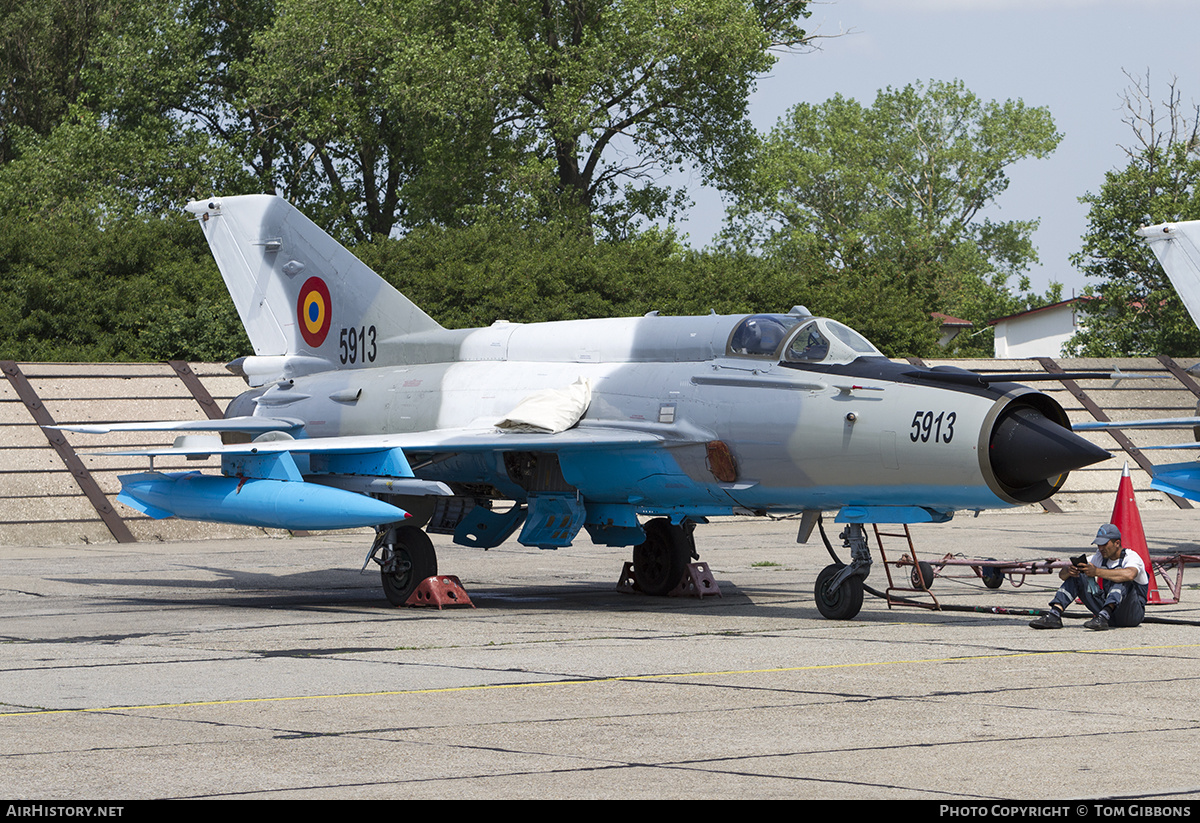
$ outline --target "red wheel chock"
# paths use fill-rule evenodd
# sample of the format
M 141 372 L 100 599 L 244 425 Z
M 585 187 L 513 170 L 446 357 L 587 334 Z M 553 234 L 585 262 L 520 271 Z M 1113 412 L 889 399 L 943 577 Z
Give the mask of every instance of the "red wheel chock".
M 445 606 L 468 606 L 475 608 L 457 576 L 447 575 L 438 575 L 427 578 L 421 582 L 413 593 L 405 602 L 406 606 L 436 606 L 440 610 Z
M 712 575 L 707 563 L 696 562 L 688 565 L 686 572 L 678 586 L 670 592 L 667 596 L 678 597 L 693 596 L 699 598 L 708 595 L 722 596 L 719 587 Z M 621 575 L 616 587 L 617 591 L 627 593 L 640 592 L 632 562 L 625 561 Z
M 626 561 L 623 566 L 623 570 L 616 587 L 617 591 L 625 593 L 639 592 L 635 575 L 633 572 L 633 565 L 631 561 Z
M 717 583 L 712 575 L 707 562 L 695 562 L 688 565 L 687 571 L 677 587 L 668 594 L 672 597 L 693 597 L 702 598 L 707 595 L 722 596 Z

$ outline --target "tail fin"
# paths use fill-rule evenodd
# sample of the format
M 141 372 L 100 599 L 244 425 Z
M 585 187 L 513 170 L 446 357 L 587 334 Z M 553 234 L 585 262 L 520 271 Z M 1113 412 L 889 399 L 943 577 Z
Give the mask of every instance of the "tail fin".
M 1158 259 L 1196 325 L 1200 328 L 1200 220 L 1187 222 L 1166 223 L 1139 229 L 1136 233 L 1144 238 Z
M 285 373 L 287 364 L 310 363 L 303 371 L 325 368 L 377 365 L 378 343 L 401 335 L 439 330 L 441 326 L 284 199 L 270 195 L 249 195 L 193 201 L 185 209 L 197 216 L 257 356 L 278 363 L 278 372 Z

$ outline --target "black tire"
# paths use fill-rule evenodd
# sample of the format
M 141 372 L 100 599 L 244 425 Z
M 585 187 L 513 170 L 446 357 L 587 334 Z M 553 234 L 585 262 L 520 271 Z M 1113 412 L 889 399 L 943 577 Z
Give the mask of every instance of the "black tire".
M 691 558 L 693 544 L 690 533 L 682 526 L 672 525 L 667 518 L 655 518 L 642 526 L 646 536 L 645 542 L 633 548 L 633 568 L 638 588 L 645 594 L 653 596 L 664 596 L 674 589 L 684 577 Z
M 1002 584 L 1004 580 L 1004 574 L 995 567 L 985 567 L 981 569 L 981 579 L 985 586 L 990 589 L 998 589 Z
M 415 527 L 403 526 L 388 531 L 392 532 L 394 558 L 390 561 L 385 559 L 385 564 L 381 569 L 381 579 L 385 595 L 393 606 L 403 606 L 420 583 L 427 578 L 436 575 L 438 571 L 436 553 L 431 540 L 425 532 Z
M 862 608 L 864 590 L 862 577 L 856 575 L 848 578 L 834 590 L 828 590 L 828 583 L 844 566 L 840 564 L 831 564 L 823 569 L 818 576 L 815 588 L 815 598 L 818 609 L 825 618 L 833 620 L 848 620 L 856 616 Z
M 925 561 L 921 561 L 914 566 L 911 575 L 911 582 L 914 589 L 926 591 L 932 587 L 935 577 L 935 571 L 931 564 Z

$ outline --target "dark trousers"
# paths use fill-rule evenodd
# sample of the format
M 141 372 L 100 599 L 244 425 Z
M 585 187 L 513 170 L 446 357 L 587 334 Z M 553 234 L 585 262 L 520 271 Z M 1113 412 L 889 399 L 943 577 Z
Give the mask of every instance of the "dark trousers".
M 1064 580 L 1050 605 L 1058 603 L 1064 610 L 1078 598 L 1095 615 L 1105 608 L 1110 616 L 1109 625 L 1115 627 L 1133 627 L 1139 625 L 1144 618 L 1148 587 L 1132 581 L 1121 583 L 1105 581 L 1103 591 L 1091 584 L 1093 579 L 1082 575 Z

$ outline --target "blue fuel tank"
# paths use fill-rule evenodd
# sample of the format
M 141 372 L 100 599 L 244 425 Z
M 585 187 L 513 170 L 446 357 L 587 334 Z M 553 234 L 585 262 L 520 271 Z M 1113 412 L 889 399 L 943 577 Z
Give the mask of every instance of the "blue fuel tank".
M 177 473 L 148 472 L 121 476 L 122 490 L 116 500 L 155 519 L 170 517 L 293 530 L 328 530 L 371 526 L 405 520 L 410 515 L 402 509 L 365 495 L 308 482 L 267 479 L 241 479 L 233 477 L 206 475 L 199 472 Z

